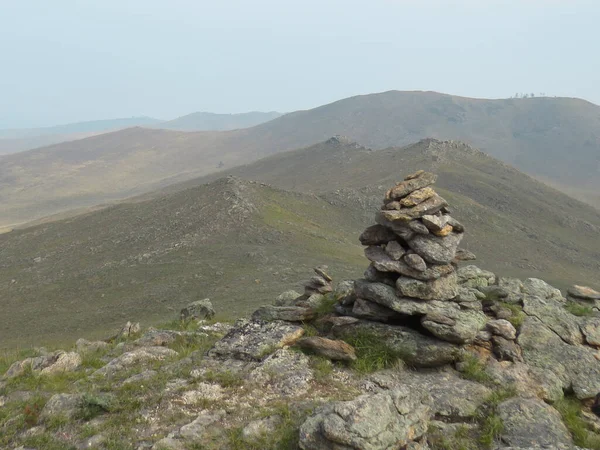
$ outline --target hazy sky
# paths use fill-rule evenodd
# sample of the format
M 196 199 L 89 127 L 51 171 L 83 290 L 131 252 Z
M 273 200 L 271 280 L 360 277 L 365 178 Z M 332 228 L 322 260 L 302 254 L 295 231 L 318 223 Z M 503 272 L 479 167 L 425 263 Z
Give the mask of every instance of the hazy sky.
M 581 97 L 600 105 L 600 2 L 596 0 L 359 0 L 0 0 L 0 128 L 54 125 L 67 122 L 144 115 L 170 119 L 193 111 L 238 112 L 253 110 L 289 111 L 309 108 L 353 95 L 389 90 L 433 90 L 472 97 L 507 97 L 518 91 Z

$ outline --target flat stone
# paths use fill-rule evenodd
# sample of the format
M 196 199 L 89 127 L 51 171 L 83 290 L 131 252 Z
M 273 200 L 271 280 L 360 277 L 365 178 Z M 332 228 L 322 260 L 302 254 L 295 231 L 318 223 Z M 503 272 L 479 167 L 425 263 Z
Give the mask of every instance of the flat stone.
M 395 283 L 400 274 L 395 272 L 384 272 L 377 270 L 374 266 L 372 262 L 365 271 L 363 275 L 366 280 L 373 282 L 377 282 L 386 284 L 390 286 L 395 287 Z
M 331 360 L 352 361 L 356 359 L 356 355 L 355 350 L 352 346 L 345 342 L 340 340 L 333 340 L 316 336 L 305 337 L 298 340 L 297 345 L 302 348 Z
M 416 298 L 424 300 L 441 300 L 439 301 L 449 300 L 457 296 L 458 292 L 457 278 L 455 273 L 452 273 L 447 276 L 428 281 L 423 281 L 401 276 L 396 282 L 396 287 L 400 295 L 406 297 Z
M 421 436 L 427 431 L 430 415 L 429 397 L 425 395 L 414 393 L 404 386 L 392 391 L 361 395 L 353 401 L 329 403 L 319 409 L 303 423 L 300 429 L 300 448 L 306 450 L 338 450 L 345 449 L 382 450 L 403 447 Z
M 574 316 L 564 309 L 564 303 L 557 300 L 553 295 L 545 299 L 540 297 L 529 295 L 525 295 L 523 301 L 523 310 L 527 315 L 536 317 L 542 321 L 545 325 L 561 337 L 567 343 L 574 345 L 583 343 L 583 336 L 580 329 L 578 317 Z
M 224 358 L 232 358 L 242 360 L 260 360 L 277 349 L 285 346 L 292 345 L 305 333 L 302 327 L 281 321 L 266 322 L 261 320 L 254 320 L 239 319 L 232 329 L 220 340 L 216 342 L 211 350 L 209 350 L 209 355 Z
M 433 264 L 447 264 L 453 261 L 458 245 L 462 239 L 463 234 L 451 233 L 445 237 L 441 237 L 430 235 L 417 235 L 407 243 L 413 251 L 421 256 L 426 261 Z
M 411 253 L 404 256 L 404 262 L 411 268 L 419 272 L 423 272 L 428 269 L 426 263 L 422 257 L 415 253 Z
M 327 265 L 319 265 L 321 266 L 317 266 L 313 269 L 316 274 L 324 279 L 328 282 L 330 282 L 334 279 L 327 273 L 328 269 L 329 269 Z
M 573 297 L 585 300 L 595 301 L 596 300 L 600 300 L 600 292 L 586 286 L 574 285 L 568 289 L 568 294 Z
M 459 268 L 457 271 L 458 283 L 466 287 L 479 288 L 477 287 L 488 286 L 494 284 L 496 277 L 494 273 L 481 269 L 474 265 L 468 265 Z
M 562 295 L 560 290 L 550 285 L 544 281 L 540 279 L 534 278 L 529 278 L 523 281 L 521 289 L 523 293 L 531 296 L 538 297 L 545 299 L 553 299 L 563 303 L 567 301 Z
M 463 225 L 457 220 L 453 217 L 449 215 L 444 216 L 446 217 L 447 224 L 452 226 L 454 230 L 455 231 L 461 233 L 465 231 L 465 229 Z
M 275 306 L 292 306 L 294 302 L 297 298 L 301 297 L 301 294 L 293 290 L 289 290 L 282 293 L 277 297 L 275 302 Z
M 432 280 L 454 272 L 455 270 L 451 264 L 439 265 L 435 265 L 426 269 L 425 271 L 419 271 L 414 269 L 409 266 L 402 260 L 396 261 L 390 258 L 381 247 L 375 246 L 365 247 L 365 256 L 371 261 L 374 268 L 381 272 L 391 272 L 400 274 L 420 280 Z
M 441 230 L 432 232 L 435 236 L 442 237 L 448 236 L 453 230 L 453 228 L 451 225 L 447 224 Z
M 110 376 L 117 372 L 130 368 L 134 366 L 152 361 L 161 361 L 167 359 L 176 357 L 178 353 L 170 348 L 160 347 L 141 347 L 125 353 L 112 360 L 106 365 L 93 373 L 94 376 Z
M 341 304 L 345 306 L 354 304 L 356 297 L 354 290 L 354 280 L 343 280 L 338 283 L 334 288 L 333 293 L 334 298 Z
M 402 247 L 402 245 L 396 241 L 389 241 L 385 248 L 385 251 L 390 258 L 397 261 L 401 259 L 407 251 Z
M 408 227 L 407 223 L 398 221 L 394 222 L 387 219 L 384 215 L 382 211 L 378 211 L 375 215 L 375 219 L 376 223 L 388 229 L 393 231 L 396 236 L 395 238 L 400 238 L 406 241 L 410 240 L 416 233 Z
M 440 308 L 429 313 L 421 319 L 422 326 L 428 330 L 438 338 L 448 342 L 459 344 L 465 344 L 474 341 L 479 331 L 484 328 L 487 318 L 482 312 L 474 309 L 462 309 L 456 304 L 445 302 L 435 302 Z M 449 305 L 453 305 L 452 309 Z
M 423 172 L 416 177 L 408 180 L 405 180 L 399 183 L 386 192 L 386 201 L 400 200 L 415 191 L 421 189 L 425 188 L 435 183 L 437 179 L 437 175 L 427 172 Z
M 570 434 L 562 420 L 560 414 L 556 410 L 539 399 L 516 397 L 500 403 L 497 408 L 497 413 L 502 420 L 504 426 L 500 436 L 501 441 L 508 446 L 517 447 L 531 447 L 561 449 L 573 449 L 573 442 Z
M 413 207 L 434 196 L 436 193 L 434 189 L 430 187 L 426 187 L 414 191 L 405 197 L 401 199 L 399 203 L 403 207 Z
M 455 255 L 455 261 L 471 261 L 476 260 L 476 255 L 468 250 L 461 248 L 457 248 Z
M 443 229 L 447 224 L 448 216 L 444 215 L 425 215 L 421 217 L 422 223 L 426 226 L 428 230 L 432 231 L 439 231 Z
M 390 229 L 382 225 L 377 224 L 369 227 L 360 235 L 359 239 L 362 245 L 375 245 L 386 244 L 391 241 L 397 239 L 397 235 Z
M 209 427 L 214 427 L 216 423 L 222 420 L 226 416 L 226 412 L 223 410 L 213 411 L 203 410 L 194 421 L 180 428 L 179 433 L 182 438 L 186 440 L 195 440 L 193 441 L 201 440 Z
M 418 220 L 412 220 L 406 223 L 407 227 L 417 234 L 421 234 L 425 235 L 429 234 L 429 230 L 423 223 Z
M 248 375 L 247 380 L 257 385 L 255 389 L 259 389 L 263 394 L 267 391 L 278 399 L 288 397 L 292 397 L 304 395 L 309 391 L 312 382 L 314 378 L 313 372 L 310 366 L 310 360 L 308 356 L 302 353 L 288 349 L 279 349 L 267 357 Z
M 423 202 L 411 208 L 404 208 L 400 210 L 382 210 L 381 213 L 386 220 L 393 222 L 408 222 L 420 218 L 425 215 L 431 215 L 437 213 L 445 206 L 447 206 L 447 202 L 443 198 L 436 194 Z
M 82 399 L 83 398 L 81 394 L 54 394 L 48 401 L 40 413 L 40 419 L 45 420 L 60 416 L 70 420 L 75 417 L 79 410 Z
M 76 346 L 77 352 L 82 353 L 90 353 L 105 349 L 110 345 L 106 342 L 102 341 L 91 341 L 81 338 L 76 341 Z
M 280 320 L 294 322 L 302 322 L 312 320 L 315 316 L 314 311 L 309 308 L 306 308 L 298 306 L 276 306 L 266 305 L 268 306 L 263 306 L 258 309 L 252 314 L 252 318 L 256 320 L 272 321 L 276 320 Z

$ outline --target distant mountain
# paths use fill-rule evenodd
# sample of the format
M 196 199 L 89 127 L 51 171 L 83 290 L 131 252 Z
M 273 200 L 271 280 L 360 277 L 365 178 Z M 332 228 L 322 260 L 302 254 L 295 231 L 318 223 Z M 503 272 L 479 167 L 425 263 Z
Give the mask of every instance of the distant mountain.
M 20 129 L 8 129 L 0 130 L 0 154 L 12 153 L 50 145 L 57 143 L 81 139 L 106 132 L 136 126 L 149 126 L 160 122 L 159 120 L 147 117 L 134 117 L 132 118 L 124 118 L 81 122 L 61 125 L 51 127 Z
M 425 140 L 411 146 L 374 151 L 341 139 L 333 139 L 309 148 L 273 156 L 229 172 L 305 192 L 290 192 L 260 183 L 243 181 L 236 177 L 195 180 L 89 213 L 0 235 L 0 304 L 5 315 L 12 318 L 0 330 L 0 342 L 5 346 L 78 338 L 84 329 L 87 336 L 104 334 L 129 319 L 150 323 L 162 321 L 190 301 L 209 296 L 220 313 L 236 317 L 264 303 L 271 303 L 279 292 L 296 287 L 310 275 L 312 265 L 327 263 L 336 280 L 359 277 L 366 265 L 357 237 L 365 226 L 372 223 L 374 211 L 380 206 L 384 191 L 408 173 L 420 167 L 440 174 L 436 189 L 452 204 L 453 213 L 468 229 L 462 245 L 478 255 L 477 263 L 503 276 L 540 277 L 562 288 L 575 283 L 599 288 L 597 277 L 600 267 L 600 212 L 544 185 L 518 171 L 462 143 Z
M 72 208 L 90 205 L 146 192 L 176 182 L 254 161 L 269 155 L 311 145 L 336 134 L 345 135 L 373 149 L 404 145 L 426 137 L 464 140 L 505 162 L 510 163 L 529 174 L 571 190 L 578 196 L 592 201 L 600 188 L 600 107 L 579 99 L 557 98 L 540 98 L 489 100 L 470 99 L 429 92 L 390 92 L 349 98 L 310 110 L 290 113 L 255 127 L 221 132 L 182 132 L 135 128 L 6 156 L 0 160 L 0 226 L 23 222 Z
M 193 131 L 232 130 L 252 127 L 279 117 L 283 114 L 276 112 L 252 112 L 236 114 L 218 114 L 206 112 L 196 112 L 178 118 L 173 120 L 162 122 L 154 126 L 157 128 L 186 131 Z

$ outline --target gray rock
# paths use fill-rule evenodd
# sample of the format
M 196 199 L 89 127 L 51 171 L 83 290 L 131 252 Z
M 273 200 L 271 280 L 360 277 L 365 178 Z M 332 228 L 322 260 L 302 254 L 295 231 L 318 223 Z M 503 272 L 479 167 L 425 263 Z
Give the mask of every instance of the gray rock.
M 106 435 L 102 434 L 97 434 L 84 440 L 78 447 L 79 450 L 89 449 L 93 449 L 102 448 L 103 444 L 105 444 L 108 439 Z
M 399 201 L 401 207 L 412 207 L 417 205 L 430 198 L 436 194 L 433 188 L 426 187 L 421 189 L 414 191 Z
M 403 208 L 400 210 L 382 210 L 381 213 L 384 218 L 392 222 L 403 222 L 407 223 L 415 219 L 420 218 L 425 215 L 431 215 L 438 212 L 448 205 L 446 201 L 443 198 L 436 194 L 423 202 L 411 208 Z
M 76 348 L 78 352 L 82 354 L 87 353 L 92 353 L 97 351 L 106 349 L 108 347 L 108 343 L 103 341 L 91 341 L 81 338 L 76 341 Z
M 503 301 L 514 304 L 522 302 L 523 294 L 522 290 L 523 288 L 523 284 L 521 280 L 514 278 L 500 277 L 498 280 L 498 286 L 504 289 L 508 292 L 508 296 L 504 298 Z
M 356 296 L 354 290 L 354 280 L 343 280 L 338 283 L 335 287 L 333 293 L 335 299 L 341 304 L 345 306 L 352 305 L 356 299 Z
M 410 229 L 416 233 L 425 235 L 429 234 L 429 229 L 421 222 L 417 219 L 418 220 L 410 220 L 412 221 L 406 223 L 409 229 Z
M 384 345 L 397 353 L 407 364 L 417 367 L 439 367 L 453 362 L 457 359 L 461 349 L 456 345 L 423 335 L 416 331 L 407 327 L 362 321 L 351 324 L 333 327 L 332 332 L 338 338 L 350 338 L 357 333 L 367 333 L 377 337 Z
M 360 235 L 359 239 L 362 245 L 368 246 L 373 245 L 387 244 L 388 242 L 393 241 L 397 239 L 397 235 L 390 229 L 380 224 L 376 224 L 369 227 Z
M 428 230 L 436 232 L 441 230 L 447 225 L 449 216 L 445 215 L 424 215 L 421 219 L 423 223 Z
M 405 241 L 411 240 L 413 236 L 414 238 L 415 232 L 411 230 L 405 222 L 393 222 L 387 219 L 384 215 L 382 211 L 378 211 L 375 216 L 375 220 L 379 225 L 383 226 L 388 229 L 393 231 L 396 235 L 394 239 L 396 239 L 399 237 Z
M 79 394 L 54 394 L 48 401 L 40 413 L 40 417 L 43 421 L 57 416 L 69 419 L 74 418 L 79 411 L 80 405 L 83 397 Z
M 420 272 L 427 270 L 427 266 L 425 262 L 422 257 L 415 253 L 411 253 L 404 256 L 404 261 L 408 266 L 417 271 Z
M 461 248 L 457 248 L 455 255 L 455 262 L 468 261 L 472 261 L 477 259 L 475 254 L 471 252 L 468 250 Z M 455 231 L 460 232 L 460 231 L 455 229 Z
M 449 215 L 445 215 L 447 224 L 452 226 L 454 231 L 461 233 L 463 233 L 465 230 L 464 226 L 457 220 Z M 471 255 L 475 256 L 472 254 L 471 254 Z
M 396 260 L 396 261 L 401 259 L 404 255 L 406 251 L 402 246 L 401 244 L 396 241 L 389 241 L 385 248 L 385 251 L 391 259 Z
M 456 304 L 451 304 L 453 307 L 446 306 L 443 302 L 437 302 L 440 307 L 424 316 L 421 321 L 422 326 L 428 330 L 438 338 L 452 343 L 461 344 L 469 343 L 474 341 L 479 331 L 485 326 L 487 318 L 482 312 L 472 309 L 461 309 Z
M 184 442 L 180 440 L 168 437 L 167 437 L 158 441 L 152 446 L 151 450 L 187 450 Z
M 457 278 L 454 272 L 449 275 L 428 281 L 423 281 L 401 276 L 396 282 L 396 287 L 400 295 L 407 297 L 416 298 L 424 300 L 441 300 L 439 301 L 449 300 L 457 296 L 458 292 Z
M 346 449 L 381 450 L 403 447 L 423 435 L 427 429 L 430 417 L 429 398 L 419 395 L 406 388 L 399 388 L 393 391 L 363 395 L 352 401 L 330 403 L 321 408 L 304 422 L 300 429 L 300 448 L 306 450 Z
M 560 290 L 550 285 L 544 281 L 536 278 L 528 278 L 523 282 L 521 290 L 525 294 L 536 297 L 539 297 L 543 299 L 553 299 L 560 302 L 564 303 L 567 299 L 564 299 Z
M 3 379 L 13 378 L 22 375 L 29 369 L 35 373 L 46 375 L 73 371 L 80 367 L 82 360 L 81 356 L 77 353 L 73 352 L 66 352 L 59 350 L 50 354 L 29 358 L 13 363 L 4 375 Z
M 128 321 L 113 338 L 109 339 L 112 341 L 115 340 L 126 339 L 137 334 L 141 331 L 141 327 L 139 322 L 133 323 Z
M 452 233 L 442 237 L 431 235 L 417 235 L 407 243 L 411 249 L 421 256 L 427 262 L 434 264 L 438 264 L 442 265 L 451 263 L 455 257 L 456 250 L 464 234 Z
M 478 290 L 485 295 L 485 299 L 489 302 L 493 302 L 504 301 L 510 295 L 509 291 L 504 288 L 500 286 L 494 285 L 487 286 L 478 286 L 477 289 Z
M 536 317 L 528 317 L 522 325 L 517 341 L 523 351 L 523 359 L 529 366 L 552 372 L 561 380 L 563 389 L 572 389 L 578 399 L 593 398 L 600 390 L 600 365 L 593 349 L 586 346 L 568 344 Z
M 523 301 L 523 310 L 527 315 L 536 317 L 549 328 L 561 337 L 566 342 L 574 345 L 583 343 L 583 337 L 579 325 L 579 321 L 577 317 L 572 315 L 564 309 L 564 303 L 551 296 L 545 299 L 538 297 L 529 295 L 525 295 Z
M 501 360 L 506 360 L 516 362 L 523 361 L 521 348 L 512 340 L 505 339 L 504 337 L 498 336 L 493 336 L 492 340 L 493 344 L 493 351 L 496 356 Z
M 214 317 L 215 311 L 210 299 L 206 298 L 201 300 L 196 301 L 188 305 L 181 310 L 180 315 L 181 320 L 197 320 L 210 319 Z
M 277 349 L 288 345 L 292 345 L 303 335 L 304 331 L 300 326 L 280 321 L 267 322 L 259 320 L 251 320 L 239 319 L 232 329 L 220 340 L 216 342 L 212 349 L 208 352 L 210 356 L 225 358 L 232 358 L 249 361 L 255 360 L 260 360 Z
M 309 391 L 310 384 L 314 377 L 310 364 L 309 358 L 302 353 L 286 349 L 280 349 L 268 357 L 256 368 L 247 376 L 249 381 L 258 385 L 261 391 L 269 390 L 278 398 L 304 395 Z
M 432 412 L 436 417 L 448 419 L 453 421 L 470 419 L 475 416 L 481 405 L 485 402 L 492 392 L 489 388 L 473 381 L 463 379 L 457 371 L 451 369 L 431 371 L 389 370 L 374 373 L 367 380 L 384 389 L 392 390 L 402 386 L 406 387 L 412 392 L 430 395 L 432 399 L 431 406 Z
M 580 299 L 587 300 L 591 301 L 600 300 L 600 292 L 597 291 L 589 287 L 576 285 L 574 285 L 568 289 L 568 294 L 573 297 Z
M 167 346 L 171 344 L 177 340 L 178 336 L 181 336 L 181 334 L 177 332 L 170 330 L 153 330 L 148 331 L 141 337 L 133 342 L 134 345 L 151 347 L 158 346 Z
M 299 347 L 331 360 L 348 361 L 356 360 L 356 355 L 355 350 L 352 346 L 345 342 L 340 340 L 333 340 L 317 336 L 313 336 L 311 337 L 304 337 L 298 340 L 297 344 Z
M 122 383 L 122 385 L 133 384 L 139 384 L 150 380 L 155 377 L 159 373 L 157 371 L 149 369 L 125 379 Z
M 511 340 L 516 339 L 516 330 L 512 324 L 508 320 L 503 319 L 487 321 L 486 328 L 495 335 L 500 336 L 506 339 Z
M 439 265 L 435 265 L 423 271 L 416 270 L 407 265 L 403 260 L 395 261 L 389 257 L 382 248 L 375 246 L 365 248 L 365 256 L 371 261 L 374 268 L 381 272 L 392 272 L 400 274 L 420 280 L 429 280 L 438 278 L 442 276 L 448 275 L 456 270 L 451 264 Z
M 496 278 L 494 273 L 483 270 L 474 265 L 469 265 L 467 266 L 461 267 L 457 270 L 458 282 L 465 287 L 475 287 L 488 286 L 494 283 Z
M 592 318 L 588 318 L 582 319 L 580 327 L 583 334 L 584 334 L 586 343 L 591 346 L 600 347 L 600 318 L 596 317 Z
M 275 302 L 275 306 L 292 306 L 295 300 L 302 296 L 301 295 L 301 294 L 293 290 L 289 290 L 280 294 L 277 298 Z
M 356 317 L 368 320 L 382 322 L 387 322 L 401 317 L 399 313 L 386 307 L 368 300 L 360 298 L 357 298 L 352 309 L 352 314 Z
M 497 408 L 497 412 L 503 422 L 504 426 L 500 438 L 505 445 L 516 447 L 531 447 L 559 449 L 573 449 L 573 443 L 570 433 L 562 422 L 560 414 L 556 410 L 539 399 L 516 397 L 502 402 Z
M 313 269 L 316 274 L 320 277 L 324 279 L 329 283 L 334 279 L 329 275 L 328 270 L 329 269 L 327 265 L 320 265 L 318 266 L 317 266 Z
M 167 359 L 176 357 L 178 353 L 171 349 L 163 347 L 141 347 L 128 352 L 127 352 L 112 360 L 106 365 L 93 373 L 93 376 L 110 376 L 116 373 L 134 366 L 147 363 L 151 361 L 161 361 Z
M 365 271 L 363 275 L 365 279 L 371 282 L 376 282 L 385 284 L 395 288 L 395 283 L 396 279 L 400 276 L 398 273 L 390 272 L 382 272 L 378 270 L 371 263 Z
M 194 421 L 181 427 L 178 434 L 185 440 L 192 440 L 196 441 L 201 440 L 205 433 L 209 427 L 214 427 L 216 423 L 222 420 L 226 416 L 226 412 L 224 410 L 212 411 L 205 410 L 200 413 Z
M 437 175 L 421 170 L 406 177 L 404 181 L 398 183 L 387 192 L 385 197 L 386 201 L 400 200 L 417 190 L 425 188 L 435 183 L 437 179 Z
M 258 309 L 251 315 L 254 320 L 260 320 L 269 321 L 280 320 L 294 322 L 310 321 L 315 315 L 311 309 L 298 306 L 276 306 L 266 305 L 268 306 L 263 306 Z

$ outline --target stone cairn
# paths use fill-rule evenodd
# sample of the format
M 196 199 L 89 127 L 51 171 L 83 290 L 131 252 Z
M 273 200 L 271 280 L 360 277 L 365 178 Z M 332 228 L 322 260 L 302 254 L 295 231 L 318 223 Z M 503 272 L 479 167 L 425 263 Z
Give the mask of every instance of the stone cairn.
M 354 287 L 356 298 L 353 304 L 339 308 L 339 312 L 365 319 L 383 322 L 409 323 L 425 330 L 439 339 L 458 344 L 473 342 L 478 332 L 485 326 L 486 317 L 481 310 L 481 304 L 477 298 L 461 295 L 456 272 L 457 261 L 474 259 L 474 255 L 458 248 L 465 230 L 461 223 L 451 216 L 447 202 L 431 188 L 438 176 L 419 170 L 387 191 L 383 205 L 375 217 L 376 224 L 369 227 L 360 235 L 360 243 L 365 246 L 365 255 L 371 262 L 362 280 L 355 280 Z

